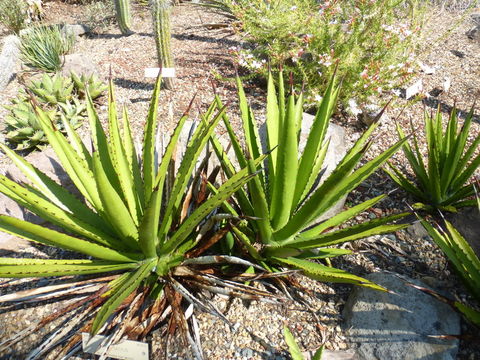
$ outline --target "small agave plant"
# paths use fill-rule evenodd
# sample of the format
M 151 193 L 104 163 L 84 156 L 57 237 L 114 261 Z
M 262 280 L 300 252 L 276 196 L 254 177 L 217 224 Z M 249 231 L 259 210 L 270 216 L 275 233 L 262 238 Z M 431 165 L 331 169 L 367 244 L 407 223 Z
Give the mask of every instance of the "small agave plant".
M 50 76 L 45 73 L 41 79 L 32 81 L 25 89 L 20 90 L 17 97 L 11 100 L 12 105 L 4 106 L 9 112 L 5 119 L 6 138 L 11 144 L 15 144 L 17 150 L 41 149 L 48 144 L 48 139 L 44 132 L 35 112 L 32 101 L 36 102 L 55 125 L 58 131 L 66 132 L 64 124 L 67 120 L 73 128 L 78 128 L 86 117 L 86 106 L 78 97 L 84 98 L 86 86 L 92 93 L 91 98 L 95 99 L 102 95 L 106 89 L 106 85 L 100 81 L 93 75 L 89 77 L 79 77 L 72 73 L 70 78 L 59 75 Z
M 91 95 L 89 96 L 94 100 L 101 96 L 106 89 L 107 91 L 107 86 L 101 81 L 98 78 L 94 73 L 89 76 L 82 74 L 81 76 L 77 75 L 73 70 L 70 75 L 70 76 L 75 86 L 76 91 L 81 98 L 85 97 L 87 92 Z
M 202 271 L 211 264 L 227 262 L 250 266 L 248 262 L 234 257 L 199 256 L 223 236 L 224 231 L 219 234 L 212 227 L 217 218 L 233 218 L 229 215 L 215 215 L 215 210 L 254 176 L 245 168 L 213 191 L 208 193 L 207 184 L 215 182 L 213 177 L 204 174 L 205 165 L 200 164 L 201 173 L 194 171 L 198 158 L 225 109 L 220 109 L 217 115 L 205 116 L 192 135 L 177 170 L 174 164 L 177 142 L 188 116 L 188 112 L 181 118 L 162 157 L 158 155 L 157 113 L 160 78 L 156 84 L 145 126 L 142 152 L 138 155 L 132 136 L 126 109 L 121 120 L 117 114 L 111 82 L 109 87 L 108 135 L 104 131 L 87 91 L 87 109 L 90 123 L 93 152 L 89 151 L 69 123 L 65 122 L 67 137 L 57 130 L 46 113 L 39 108 L 35 108 L 41 126 L 65 171 L 87 203 L 81 201 L 4 145 L 0 147 L 27 176 L 32 185 L 21 185 L 0 174 L 0 191 L 30 211 L 42 217 L 61 230 L 55 230 L 5 215 L 0 215 L 0 230 L 34 242 L 76 252 L 76 258 L 52 259 L 0 258 L 0 278 L 18 278 L 67 276 L 69 292 L 73 294 L 79 285 L 90 284 L 90 294 L 57 313 L 63 314 L 72 309 L 78 312 L 66 328 L 56 333 L 30 355 L 31 359 L 40 358 L 62 340 L 73 328 L 92 333 L 113 334 L 115 340 L 124 334 L 132 339 L 142 339 L 171 312 L 168 330 L 189 328 L 180 303 L 183 298 L 201 309 L 215 313 L 215 308 L 204 299 L 200 301 L 190 290 L 197 282 L 203 288 L 224 293 L 232 290 L 268 295 L 242 284 L 226 283 L 217 277 L 219 270 Z M 50 316 L 22 332 L 24 336 L 39 329 L 47 321 L 56 317 Z M 79 333 L 67 342 L 62 354 L 82 341 Z M 22 336 L 4 341 L 0 350 L 21 340 Z M 37 288 L 33 294 L 43 294 Z M 78 280 L 75 276 L 89 276 Z M 23 295 L 19 294 L 16 299 L 20 301 Z

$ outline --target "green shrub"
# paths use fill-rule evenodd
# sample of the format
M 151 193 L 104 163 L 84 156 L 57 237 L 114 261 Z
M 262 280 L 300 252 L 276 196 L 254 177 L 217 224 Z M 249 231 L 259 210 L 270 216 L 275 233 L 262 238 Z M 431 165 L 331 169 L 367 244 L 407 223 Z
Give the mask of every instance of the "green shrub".
M 90 29 L 93 33 L 98 33 L 104 30 L 116 22 L 116 17 L 114 1 L 109 1 L 96 1 L 88 3 L 84 8 L 84 12 L 86 20 L 85 23 Z
M 475 199 L 467 199 L 474 195 L 474 185 L 467 183 L 480 165 L 480 155 L 476 154 L 480 141 L 480 134 L 477 134 L 470 146 L 467 145 L 473 114 L 473 108 L 460 129 L 456 109 L 452 110 L 444 132 L 443 127 L 443 117 L 439 108 L 434 116 L 425 114 L 425 135 L 427 143 L 427 154 L 423 157 L 419 144 L 419 140 L 416 134 L 417 130 L 411 125 L 413 140 L 413 148 L 407 143 L 403 146 L 403 150 L 415 177 L 413 181 L 409 181 L 406 174 L 397 167 L 390 165 L 390 169 L 384 169 L 397 184 L 412 195 L 418 202 L 414 207 L 433 212 L 442 210 L 455 212 L 458 207 L 475 206 Z M 397 131 L 402 140 L 407 138 L 399 125 L 397 123 Z
M 369 137 L 379 123 L 375 121 L 354 145 L 326 180 L 316 187 L 322 173 L 324 160 L 329 144 L 326 134 L 330 118 L 335 106 L 339 91 L 332 79 L 324 95 L 308 137 L 303 153 L 298 150 L 302 117 L 303 99 L 301 94 L 297 99 L 292 92 L 285 101 L 283 80 L 280 74 L 278 98 L 271 75 L 268 83 L 265 148 L 270 149 L 265 169 L 248 184 L 247 190 L 240 189 L 236 194 L 238 209 L 226 204 L 225 209 L 236 215 L 240 214 L 253 219 L 244 228 L 232 226 L 234 236 L 242 243 L 252 258 L 271 270 L 281 267 L 288 267 L 302 270 L 305 275 L 317 280 L 350 283 L 378 289 L 383 289 L 365 279 L 310 260 L 329 258 L 351 252 L 346 250 L 327 247 L 350 241 L 403 228 L 406 225 L 390 224 L 395 220 L 402 218 L 406 214 L 401 214 L 374 220 L 356 225 L 346 226 L 345 222 L 374 205 L 386 196 L 380 196 L 343 211 L 318 225 L 315 220 L 325 213 L 375 171 L 385 161 L 402 146 L 405 140 L 399 142 L 372 160 L 359 167 L 359 163 L 370 144 Z M 223 118 L 234 150 L 236 159 L 241 168 L 248 167 L 252 174 L 259 170 L 251 158 L 258 158 L 262 150 L 256 121 L 246 99 L 240 80 L 237 78 L 240 105 L 247 156 L 242 150 L 228 118 Z M 211 139 L 214 149 L 228 178 L 234 174 L 234 167 L 217 139 Z
M 28 22 L 28 13 L 27 15 L 28 6 L 25 0 L 0 0 L 0 23 L 4 26 L 10 31 L 17 33 L 24 28 L 25 28 Z
M 365 1 L 361 0 L 335 1 L 299 0 L 266 1 L 224 0 L 241 23 L 244 37 L 251 45 L 245 48 L 233 48 L 232 50 L 238 57 L 239 64 L 266 77 L 269 65 L 275 69 L 281 64 L 287 73 L 293 72 L 297 84 L 306 83 L 306 106 L 314 106 L 325 89 L 333 72 L 334 64 L 338 62 L 338 73 L 343 82 L 340 103 L 347 106 L 350 100 L 361 106 L 370 104 L 377 97 L 404 82 L 412 71 L 412 56 L 415 45 L 414 34 L 419 31 L 420 20 L 417 3 L 392 0 Z
M 232 194 L 252 178 L 246 168 L 216 189 L 214 194 L 204 192 L 197 196 L 196 184 L 202 176 L 194 171 L 197 160 L 225 109 L 216 116 L 207 115 L 193 133 L 177 170 L 173 166 L 178 139 L 188 116 L 188 112 L 181 118 L 162 157 L 157 157 L 157 113 L 160 78 L 156 84 L 145 127 L 141 155 L 137 156 L 126 111 L 121 122 L 118 117 L 113 96 L 113 87 L 110 82 L 108 119 L 109 137 L 104 131 L 89 97 L 87 107 L 89 115 L 93 153 L 89 152 L 79 137 L 71 128 L 68 132 L 68 140 L 54 128 L 44 111 L 37 107 L 38 120 L 65 171 L 87 202 L 83 203 L 4 145 L 0 146 L 25 174 L 32 185 L 23 186 L 0 174 L 0 191 L 34 213 L 63 230 L 59 231 L 0 214 L 0 230 L 35 242 L 76 252 L 79 256 L 75 259 L 44 259 L 0 258 L 0 277 L 12 278 L 91 275 L 89 283 L 102 280 L 107 283 L 86 300 L 79 299 L 83 317 L 75 317 L 72 327 L 82 321 L 86 322 L 86 330 L 94 334 L 100 331 L 107 320 L 110 326 L 105 331 L 119 331 L 121 335 L 132 322 L 138 324 L 137 334 L 148 333 L 141 323 L 152 316 L 152 327 L 170 304 L 176 321 L 183 318 L 182 329 L 186 325 L 178 300 L 184 297 L 196 305 L 203 304 L 180 283 L 183 276 L 188 278 L 188 287 L 195 283 L 195 278 L 202 278 L 202 285 L 209 284 L 208 278 L 190 269 L 196 260 L 192 250 L 199 254 L 208 248 L 209 230 L 215 218 L 211 213 Z M 197 258 L 201 266 L 224 261 L 218 257 Z M 212 289 L 219 287 L 219 281 L 211 277 Z M 118 274 L 105 280 L 105 273 Z M 127 333 L 136 332 L 130 326 Z M 43 352 L 47 346 L 38 346 Z M 132 302 L 138 305 L 129 309 Z M 88 321 L 94 315 L 93 323 Z M 119 313 L 118 317 L 108 318 Z
M 20 47 L 21 57 L 26 66 L 48 72 L 54 72 L 60 70 L 63 62 L 63 55 L 67 54 L 73 47 L 75 41 L 75 37 L 72 33 L 66 36 L 62 33 L 60 25 L 42 25 L 28 28 L 21 36 L 21 43 Z

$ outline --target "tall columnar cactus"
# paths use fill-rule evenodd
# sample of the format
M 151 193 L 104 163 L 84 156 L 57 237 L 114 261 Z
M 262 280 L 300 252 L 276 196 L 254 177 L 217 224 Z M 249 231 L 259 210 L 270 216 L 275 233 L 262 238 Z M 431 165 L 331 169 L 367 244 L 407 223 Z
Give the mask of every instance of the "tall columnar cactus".
M 170 31 L 170 0 L 150 0 L 150 5 L 152 13 L 157 52 L 158 64 L 160 68 L 174 68 L 174 63 L 170 45 L 171 34 Z M 169 77 L 163 79 L 163 84 L 166 89 L 172 89 L 173 85 L 173 78 Z
M 129 35 L 133 33 L 130 28 L 131 24 L 130 4 L 130 0 L 114 0 L 116 11 L 116 16 L 117 20 L 121 33 L 125 35 Z

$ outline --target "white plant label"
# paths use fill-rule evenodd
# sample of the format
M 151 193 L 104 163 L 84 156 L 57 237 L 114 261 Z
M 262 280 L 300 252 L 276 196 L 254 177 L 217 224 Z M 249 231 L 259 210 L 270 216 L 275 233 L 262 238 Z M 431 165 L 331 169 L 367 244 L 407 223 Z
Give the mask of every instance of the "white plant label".
M 423 89 L 423 84 L 421 79 L 406 89 L 406 98 L 407 100 L 420 93 Z
M 116 359 L 127 360 L 149 360 L 149 353 L 148 344 L 141 342 L 126 340 L 122 340 L 118 343 L 110 346 L 108 350 L 105 354 L 109 357 Z M 82 333 L 82 347 L 84 352 L 97 355 L 103 354 L 105 350 L 105 346 L 101 343 L 105 343 L 106 336 L 97 335 L 92 337 L 87 333 Z
M 146 68 L 145 70 L 145 74 L 144 76 L 148 78 L 155 78 L 158 76 L 160 69 L 161 68 Z M 162 68 L 162 72 L 161 73 L 162 77 L 175 77 L 175 68 Z

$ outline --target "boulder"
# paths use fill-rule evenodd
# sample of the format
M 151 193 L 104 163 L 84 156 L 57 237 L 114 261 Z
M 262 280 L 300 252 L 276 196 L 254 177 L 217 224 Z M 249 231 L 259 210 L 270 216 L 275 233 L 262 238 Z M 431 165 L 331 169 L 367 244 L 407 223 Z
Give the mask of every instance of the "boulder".
M 62 67 L 61 74 L 65 76 L 69 76 L 72 71 L 76 73 L 76 74 L 80 76 L 84 74 L 88 76 L 92 74 L 97 73 L 96 68 L 97 70 L 97 65 L 92 61 L 92 57 L 84 54 L 69 54 L 64 56 L 64 63 Z
M 0 90 L 4 89 L 12 79 L 14 76 L 19 56 L 19 49 L 20 41 L 18 37 L 14 35 L 10 35 L 4 38 L 2 51 L 0 54 Z
M 65 24 L 62 26 L 62 30 L 61 30 L 64 35 L 72 35 L 76 37 L 81 37 L 79 36 L 87 35 L 90 33 L 90 29 L 87 25 L 81 24 Z
M 453 225 L 460 233 L 471 246 L 480 259 L 480 214 L 479 209 L 475 207 L 467 208 L 461 210 L 457 213 L 450 213 L 446 215 L 447 220 L 451 222 Z
M 346 303 L 344 312 L 346 336 L 351 343 L 357 347 L 357 354 L 360 359 L 371 360 L 412 360 L 416 359 L 429 360 L 454 360 L 458 350 L 458 340 L 454 339 L 435 338 L 436 335 L 460 335 L 460 317 L 449 306 L 426 294 L 419 290 L 405 284 L 399 277 L 389 273 L 375 273 L 366 276 L 366 278 L 389 289 L 394 293 L 382 292 L 360 287 L 355 287 Z M 406 279 L 414 284 L 428 287 L 420 281 Z

